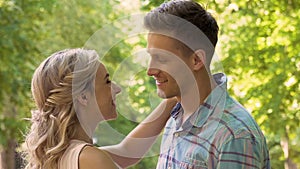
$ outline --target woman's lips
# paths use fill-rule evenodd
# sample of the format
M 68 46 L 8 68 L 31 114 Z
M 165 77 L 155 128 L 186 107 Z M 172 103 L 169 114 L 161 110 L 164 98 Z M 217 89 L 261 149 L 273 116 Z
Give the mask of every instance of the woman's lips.
M 157 86 L 161 86 L 168 82 L 168 80 L 156 80 L 156 84 Z

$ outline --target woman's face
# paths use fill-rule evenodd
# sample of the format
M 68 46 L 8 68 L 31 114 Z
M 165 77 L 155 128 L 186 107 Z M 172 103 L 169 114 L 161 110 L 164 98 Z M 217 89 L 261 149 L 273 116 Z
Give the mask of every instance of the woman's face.
M 101 62 L 100 64 L 96 74 L 95 85 L 95 94 L 97 103 L 104 120 L 109 120 L 114 119 L 117 117 L 116 104 L 116 95 L 121 92 L 121 88 L 113 82 L 111 82 L 109 75 L 105 67 Z

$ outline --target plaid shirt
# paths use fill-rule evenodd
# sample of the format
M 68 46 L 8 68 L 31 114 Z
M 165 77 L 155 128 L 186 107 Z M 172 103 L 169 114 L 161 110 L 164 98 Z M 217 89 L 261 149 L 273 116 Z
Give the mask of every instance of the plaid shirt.
M 166 125 L 162 140 L 160 155 L 156 169 L 177 169 L 179 168 L 194 169 L 216 168 L 221 169 L 247 169 L 258 168 L 256 169 L 270 168 L 269 154 L 265 138 L 258 125 L 248 112 L 236 101 L 228 95 L 226 88 L 226 76 L 220 73 L 213 75 L 218 85 L 211 93 L 203 104 L 182 124 L 183 110 L 179 102 L 175 107 L 171 114 L 172 118 L 170 118 Z

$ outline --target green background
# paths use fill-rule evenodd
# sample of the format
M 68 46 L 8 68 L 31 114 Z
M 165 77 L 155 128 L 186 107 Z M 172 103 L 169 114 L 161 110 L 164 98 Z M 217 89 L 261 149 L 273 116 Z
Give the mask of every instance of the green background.
M 276 169 L 296 167 L 300 168 L 300 30 L 300 0 L 222 0 L 210 1 L 200 1 L 215 17 L 219 23 L 220 31 L 217 55 L 222 62 L 223 68 L 229 79 L 229 92 L 249 110 L 265 134 L 270 152 L 272 168 Z M 56 51 L 67 48 L 83 47 L 90 36 L 105 25 L 110 24 L 122 17 L 135 13 L 147 12 L 164 1 L 134 0 L 130 1 L 102 0 L 0 0 L 0 113 L 0 164 L 9 169 L 13 166 L 20 168 L 21 159 L 14 152 L 21 152 L 24 135 L 28 129 L 30 113 L 34 106 L 30 91 L 30 84 L 33 71 L 43 59 Z M 155 86 L 152 79 L 145 74 L 146 68 L 133 65 L 127 68 L 135 75 L 130 79 L 131 83 L 114 78 L 114 73 L 118 73 L 121 78 L 123 73 L 131 73 L 122 70 L 119 65 L 126 60 L 132 62 L 132 51 L 146 46 L 145 36 L 138 36 L 137 39 L 124 39 L 110 49 L 102 60 L 106 65 L 114 80 L 120 84 L 127 95 L 119 104 L 118 111 L 121 112 L 118 120 L 108 123 L 110 127 L 114 128 L 124 136 L 131 130 L 158 104 L 159 100 L 155 95 Z M 155 168 L 157 156 L 146 158 L 132 168 Z M 97 129 L 96 138 L 101 140 L 101 129 Z M 112 143 L 104 137 L 101 144 Z M 116 143 L 123 137 L 112 139 Z M 115 25 L 116 30 L 121 28 Z

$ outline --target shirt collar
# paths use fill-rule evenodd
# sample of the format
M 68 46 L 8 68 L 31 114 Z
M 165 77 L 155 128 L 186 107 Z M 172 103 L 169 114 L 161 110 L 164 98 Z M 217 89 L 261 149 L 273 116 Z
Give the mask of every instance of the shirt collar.
M 182 121 L 183 119 L 182 120 L 183 109 L 180 103 L 178 102 L 171 112 L 171 117 L 173 117 L 175 121 L 176 125 L 176 130 L 178 130 L 181 126 Z
M 217 83 L 217 87 L 211 92 L 205 100 L 204 103 L 199 106 L 199 107 L 188 119 L 182 126 L 184 128 L 188 127 L 188 126 L 192 125 L 196 127 L 200 127 L 204 125 L 207 120 L 212 114 L 216 108 L 224 108 L 225 102 L 226 93 L 227 85 L 227 78 L 225 74 L 223 73 L 218 73 L 213 75 L 213 77 L 216 83 Z M 173 109 L 171 113 L 171 116 L 177 121 L 176 123 L 177 125 L 181 125 L 183 110 L 180 103 L 177 103 L 175 107 Z M 176 126 L 177 129 L 180 126 Z M 224 112 L 222 111 L 216 111 L 219 112 Z M 214 114 L 217 115 L 219 114 Z

